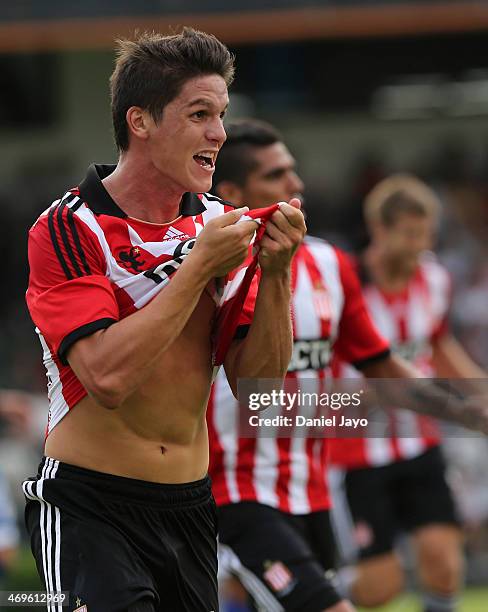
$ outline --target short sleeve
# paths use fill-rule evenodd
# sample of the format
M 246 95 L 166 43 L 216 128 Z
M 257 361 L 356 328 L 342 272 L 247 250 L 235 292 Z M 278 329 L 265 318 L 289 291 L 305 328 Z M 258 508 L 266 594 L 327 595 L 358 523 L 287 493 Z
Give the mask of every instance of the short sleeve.
M 66 356 L 70 347 L 79 339 L 107 327 L 119 319 L 119 310 L 110 281 L 106 275 L 106 262 L 97 237 L 84 221 L 66 205 L 62 203 L 53 206 L 39 218 L 29 232 L 28 251 L 30 274 L 26 300 L 32 319 L 51 348 L 63 364 L 67 364 Z
M 334 346 L 334 351 L 340 359 L 352 364 L 359 369 L 374 361 L 384 358 L 389 354 L 389 344 L 379 333 L 368 314 L 357 275 L 352 263 L 347 255 L 336 248 L 335 250 L 339 264 L 340 275 L 344 293 L 344 305 L 340 322 L 338 338 Z

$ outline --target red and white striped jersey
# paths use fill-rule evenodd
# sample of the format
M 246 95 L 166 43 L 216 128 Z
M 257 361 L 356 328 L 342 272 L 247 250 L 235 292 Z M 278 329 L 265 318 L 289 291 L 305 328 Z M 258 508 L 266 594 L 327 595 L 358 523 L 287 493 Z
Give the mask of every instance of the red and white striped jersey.
M 412 363 L 426 376 L 435 375 L 431 364 L 432 342 L 446 333 L 448 326 L 447 321 L 450 299 L 450 281 L 448 273 L 437 261 L 433 253 L 425 253 L 414 275 L 403 291 L 394 293 L 385 293 L 372 284 L 365 283 L 363 293 L 372 319 L 383 336 L 388 339 L 393 350 Z M 344 467 L 355 468 L 387 465 L 399 460 L 414 458 L 440 442 L 439 431 L 434 419 L 405 410 L 395 411 L 388 417 L 391 436 L 379 438 L 370 437 L 334 441 L 331 445 L 331 461 Z M 358 375 L 356 371 L 342 363 L 340 375 L 345 378 Z
M 69 348 L 78 340 L 110 325 L 143 307 L 165 287 L 191 250 L 199 233 L 208 221 L 234 208 L 213 196 L 187 193 L 183 196 L 179 218 L 164 224 L 150 223 L 128 217 L 111 198 L 101 181 L 113 171 L 114 166 L 93 166 L 80 186 L 67 192 L 40 216 L 29 232 L 29 254 L 30 272 L 27 303 L 44 351 L 44 363 L 47 371 L 50 405 L 47 433 L 87 394 L 67 362 L 66 356 Z M 208 290 L 216 303 L 216 323 L 212 331 L 219 345 L 214 347 L 214 355 L 224 345 L 228 345 L 238 325 L 247 326 L 251 323 L 258 279 L 252 276 L 257 257 L 250 246 L 248 257 L 242 266 L 229 274 L 223 282 L 209 284 Z M 248 213 L 261 222 L 275 211 L 275 206 Z M 229 307 L 234 299 L 238 308 Z
M 220 373 L 212 389 L 207 416 L 210 444 L 210 472 L 217 505 L 253 500 L 296 515 L 330 508 L 325 466 L 327 460 L 326 439 L 296 437 L 284 438 L 258 437 L 254 439 L 238 437 L 237 432 L 239 409 L 224 375 Z M 318 384 L 330 375 L 331 350 L 360 367 L 365 362 L 388 354 L 388 345 L 379 335 L 371 322 L 362 298 L 359 282 L 345 254 L 320 240 L 307 238 L 294 257 L 292 267 L 294 350 L 287 377 L 298 379 L 316 379 Z

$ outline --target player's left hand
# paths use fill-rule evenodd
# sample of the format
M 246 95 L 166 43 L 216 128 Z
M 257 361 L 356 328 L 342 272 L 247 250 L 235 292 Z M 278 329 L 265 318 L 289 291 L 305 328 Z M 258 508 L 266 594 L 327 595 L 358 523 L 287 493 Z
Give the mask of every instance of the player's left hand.
M 271 274 L 285 272 L 289 266 L 293 255 L 305 236 L 306 228 L 304 217 L 300 209 L 301 204 L 299 198 L 293 198 L 287 203 L 283 203 L 267 222 L 265 233 L 260 242 L 259 263 L 264 274 Z

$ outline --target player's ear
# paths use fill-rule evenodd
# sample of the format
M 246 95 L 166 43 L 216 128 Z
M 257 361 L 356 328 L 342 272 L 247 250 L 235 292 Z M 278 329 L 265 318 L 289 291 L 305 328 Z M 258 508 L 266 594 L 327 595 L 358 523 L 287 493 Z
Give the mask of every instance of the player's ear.
M 131 106 L 126 113 L 126 118 L 129 134 L 130 134 L 139 139 L 146 140 L 149 135 L 148 127 L 149 129 L 150 115 L 147 111 L 137 106 Z
M 221 198 L 238 206 L 244 206 L 243 194 L 243 190 L 236 184 L 230 181 L 220 181 L 215 187 L 215 193 Z

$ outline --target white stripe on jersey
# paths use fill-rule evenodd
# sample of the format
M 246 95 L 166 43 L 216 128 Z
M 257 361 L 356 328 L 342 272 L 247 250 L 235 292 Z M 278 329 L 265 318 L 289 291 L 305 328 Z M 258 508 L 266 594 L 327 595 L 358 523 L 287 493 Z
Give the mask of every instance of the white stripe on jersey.
M 182 232 L 176 233 L 176 230 L 170 233 L 169 229 L 164 236 L 164 242 L 160 240 L 156 242 L 145 242 L 131 225 L 127 225 L 130 242 L 135 247 L 142 247 L 152 255 L 156 257 L 160 256 L 168 252 L 168 249 L 175 248 L 180 244 L 181 240 Z M 199 228 L 197 235 L 201 230 Z
M 264 428 L 259 428 L 254 461 L 253 482 L 257 499 L 260 503 L 274 507 L 279 507 L 279 499 L 276 490 L 276 485 L 279 475 L 279 469 L 280 465 L 279 456 L 279 450 L 274 437 L 263 437 L 271 434 Z
M 49 406 L 48 427 L 47 434 L 53 429 L 69 411 L 69 407 L 63 395 L 63 389 L 59 370 L 54 360 L 51 352 L 40 330 L 36 326 L 35 330 L 38 335 L 43 351 L 43 362 L 46 369 L 46 373 L 48 380 L 47 390 L 48 392 Z

